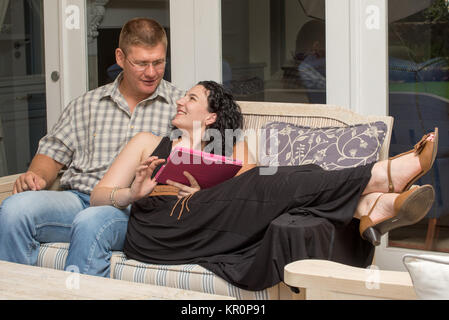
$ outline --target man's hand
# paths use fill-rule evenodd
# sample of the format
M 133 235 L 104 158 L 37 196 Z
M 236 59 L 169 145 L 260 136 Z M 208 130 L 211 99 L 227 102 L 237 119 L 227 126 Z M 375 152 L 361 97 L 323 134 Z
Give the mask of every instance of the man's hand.
M 27 172 L 19 176 L 14 185 L 13 194 L 14 194 L 26 191 L 37 191 L 45 189 L 48 187 L 50 187 L 56 178 L 59 171 L 63 168 L 63 164 L 62 164 L 47 156 L 41 154 L 37 154 L 33 159 Z
M 13 190 L 13 194 L 15 194 L 26 191 L 38 191 L 46 188 L 47 184 L 47 183 L 44 179 L 33 172 L 31 171 L 27 171 L 27 172 L 19 176 L 19 177 L 15 182 Z

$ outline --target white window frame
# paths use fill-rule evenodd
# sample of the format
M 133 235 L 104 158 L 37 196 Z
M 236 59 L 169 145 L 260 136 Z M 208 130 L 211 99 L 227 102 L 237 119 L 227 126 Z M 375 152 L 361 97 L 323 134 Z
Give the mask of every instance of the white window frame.
M 170 0 L 171 55 L 172 71 L 172 82 L 180 88 L 185 90 L 191 87 L 201 80 L 213 80 L 219 82 L 222 80 L 222 62 L 221 47 L 222 43 L 221 30 L 221 0 Z
M 50 130 L 57 120 L 62 111 L 70 101 L 86 92 L 88 87 L 87 74 L 87 47 L 86 24 L 85 20 L 86 4 L 86 0 L 44 0 L 45 57 L 46 85 L 47 121 L 47 129 Z M 55 81 L 51 79 L 54 72 L 59 73 L 59 79 Z

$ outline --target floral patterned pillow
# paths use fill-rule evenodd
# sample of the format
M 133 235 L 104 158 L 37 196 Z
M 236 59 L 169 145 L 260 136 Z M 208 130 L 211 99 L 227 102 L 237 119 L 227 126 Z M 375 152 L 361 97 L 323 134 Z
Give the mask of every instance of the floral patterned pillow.
M 278 166 L 303 165 L 308 164 L 316 164 L 327 170 L 336 170 L 364 165 L 378 160 L 378 155 L 384 140 L 387 130 L 387 125 L 383 122 L 379 121 L 371 123 L 355 125 L 346 127 L 331 127 L 315 128 L 299 126 L 283 122 L 271 122 L 265 125 L 263 135 L 266 139 L 261 141 L 262 144 L 260 157 L 261 161 L 261 165 Z

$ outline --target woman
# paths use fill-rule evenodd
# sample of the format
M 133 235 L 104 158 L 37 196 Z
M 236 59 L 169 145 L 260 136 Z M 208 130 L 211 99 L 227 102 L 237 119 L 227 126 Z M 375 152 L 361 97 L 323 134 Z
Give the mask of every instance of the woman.
M 222 141 L 222 150 L 230 149 L 226 143 L 233 145 L 233 156 L 243 161 L 244 165 L 235 177 L 209 189 L 200 190 L 198 183 L 190 174 L 184 173 L 190 182 L 190 187 L 167 180 L 168 186 L 159 186 L 152 177 L 174 147 L 181 145 L 203 150 L 207 143 L 202 139 L 207 129 L 218 129 L 224 137 L 224 129 L 240 129 L 242 125 L 242 116 L 239 108 L 231 96 L 217 83 L 205 80 L 191 89 L 177 102 L 178 112 L 172 121 L 173 125 L 182 131 L 180 138 L 174 141 L 147 133 L 142 133 L 133 138 L 118 156 L 104 177 L 93 190 L 91 197 L 91 205 L 113 205 L 122 209 L 132 204 L 124 252 L 130 258 L 151 263 L 168 264 L 191 263 L 220 263 L 234 259 L 249 247 L 256 246 L 272 220 L 292 208 L 299 207 L 310 213 L 330 220 L 335 223 L 347 223 L 354 217 L 361 219 L 360 235 L 375 245 L 379 243 L 381 235 L 396 227 L 415 223 L 425 216 L 433 203 L 434 189 L 428 185 L 410 189 L 411 185 L 430 169 L 435 158 L 437 146 L 437 131 L 422 138 L 416 149 L 386 161 L 355 168 L 336 171 L 326 171 L 315 165 L 291 167 L 279 167 L 274 175 L 260 175 L 243 141 Z M 243 157 L 235 151 L 244 149 Z M 196 127 L 201 134 L 195 132 Z

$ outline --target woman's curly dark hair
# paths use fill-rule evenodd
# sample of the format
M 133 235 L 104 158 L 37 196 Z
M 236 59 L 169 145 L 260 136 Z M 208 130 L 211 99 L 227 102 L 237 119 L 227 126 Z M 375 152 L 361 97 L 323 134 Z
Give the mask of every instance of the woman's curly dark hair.
M 243 116 L 239 105 L 235 101 L 231 93 L 220 84 L 213 81 L 201 81 L 197 84 L 204 87 L 208 92 L 208 111 L 217 114 L 216 121 L 207 128 L 207 130 L 212 129 L 218 130 L 222 138 L 222 143 L 221 154 L 229 156 L 232 152 L 232 148 L 236 143 L 238 136 L 237 134 L 243 126 Z M 224 133 L 229 129 L 233 131 L 232 139 Z M 212 133 L 210 136 L 211 143 L 214 143 L 214 136 Z M 208 151 L 213 153 L 213 150 Z

